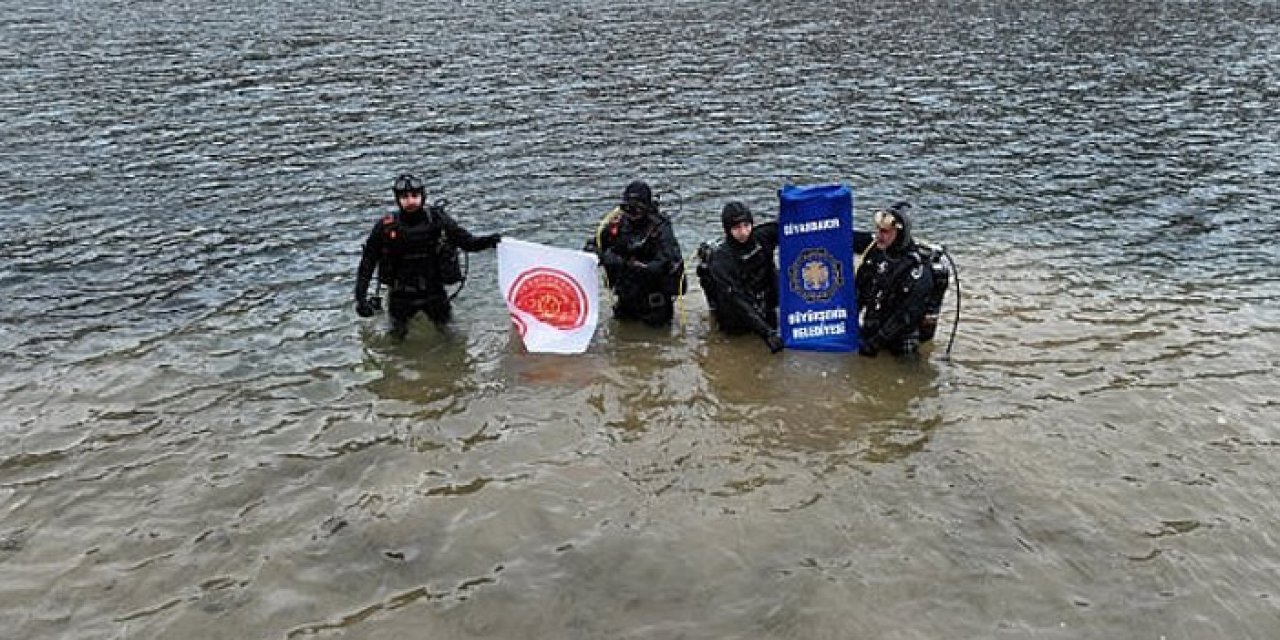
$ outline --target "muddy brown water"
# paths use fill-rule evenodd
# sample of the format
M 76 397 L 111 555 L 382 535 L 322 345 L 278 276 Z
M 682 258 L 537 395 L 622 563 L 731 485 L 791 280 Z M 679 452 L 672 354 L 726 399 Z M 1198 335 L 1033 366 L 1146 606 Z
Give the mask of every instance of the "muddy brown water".
M 0 292 L 0 636 L 16 638 L 1276 638 L 1280 631 L 1278 383 L 1280 332 L 1277 184 L 1280 180 L 1280 15 L 1274 2 L 799 3 L 795 2 L 259 3 L 35 2 L 0 12 Z M 916 203 L 918 236 L 947 244 L 961 268 L 962 317 L 951 359 L 937 343 L 916 361 L 796 352 L 771 357 L 757 339 L 716 336 L 695 289 L 670 332 L 604 322 L 583 357 L 528 356 L 513 338 L 497 289 L 493 253 L 475 255 L 448 334 L 421 323 L 401 345 L 353 314 L 350 291 L 361 238 L 389 206 L 392 176 L 416 170 L 470 229 L 577 248 L 629 179 L 644 176 L 662 193 L 686 254 L 719 234 L 718 208 L 735 197 L 771 218 L 781 183 L 849 182 L 861 224 L 873 208 L 904 198 Z

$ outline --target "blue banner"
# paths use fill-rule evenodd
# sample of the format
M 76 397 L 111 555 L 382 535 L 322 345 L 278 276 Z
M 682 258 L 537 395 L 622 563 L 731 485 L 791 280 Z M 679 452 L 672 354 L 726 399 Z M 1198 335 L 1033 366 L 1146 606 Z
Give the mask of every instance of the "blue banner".
M 787 348 L 822 351 L 852 351 L 859 348 L 853 266 L 852 191 L 847 185 L 826 185 L 802 186 L 786 185 L 779 190 L 779 277 L 781 334 Z

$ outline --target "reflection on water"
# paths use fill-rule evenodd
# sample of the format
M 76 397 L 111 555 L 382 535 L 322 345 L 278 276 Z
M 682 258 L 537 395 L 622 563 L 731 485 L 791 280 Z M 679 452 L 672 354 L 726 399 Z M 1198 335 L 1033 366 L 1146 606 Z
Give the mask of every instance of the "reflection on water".
M 305 12 L 270 3 L 13 3 L 0 16 L 0 254 L 0 619 L 12 637 L 765 638 L 1064 637 L 1272 638 L 1278 572 L 1274 369 L 1280 364 L 1276 176 L 1280 170 L 1280 19 L 1275 2 L 893 3 L 711 3 L 676 0 L 662 3 L 515 3 L 479 11 L 453 2 L 417 7 L 409 18 L 361 3 L 312 3 Z M 920 237 L 946 244 L 964 273 L 964 314 L 952 360 L 935 343 L 918 361 L 795 352 L 771 356 L 757 338 L 716 335 L 696 288 L 669 332 L 603 320 L 590 351 L 580 358 L 525 354 L 497 293 L 493 253 L 475 253 L 448 332 L 418 321 L 402 343 L 352 313 L 350 295 L 361 239 L 390 205 L 391 175 L 417 171 L 469 229 L 578 248 L 629 180 L 642 176 L 666 194 L 684 253 L 720 234 L 719 207 L 738 198 L 769 219 L 782 182 L 850 182 L 858 215 L 900 198 L 915 202 Z
M 410 332 L 402 340 L 391 336 L 384 326 L 376 329 L 365 326 L 362 337 L 365 345 L 364 371 L 375 374 L 366 386 L 374 394 L 388 400 L 398 400 L 413 404 L 431 405 L 440 401 L 455 401 L 478 391 L 476 360 L 481 356 L 471 353 L 465 329 L 448 327 L 442 332 L 429 322 L 411 322 Z
M 919 358 L 894 358 L 890 356 L 872 359 L 836 354 L 790 352 L 769 359 L 755 337 L 727 338 L 713 337 L 698 362 L 718 403 L 715 419 L 720 426 L 732 425 L 742 445 L 757 450 L 758 455 L 791 458 L 797 453 L 815 455 L 827 465 L 840 461 L 893 462 L 923 448 L 939 420 L 937 403 L 939 366 L 928 357 L 935 350 L 927 345 Z

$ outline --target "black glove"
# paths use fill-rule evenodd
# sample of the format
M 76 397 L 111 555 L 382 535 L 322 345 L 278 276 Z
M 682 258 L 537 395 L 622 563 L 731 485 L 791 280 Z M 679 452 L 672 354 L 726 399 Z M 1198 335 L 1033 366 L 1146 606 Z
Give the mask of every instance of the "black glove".
M 358 298 L 356 301 L 356 311 L 359 316 L 363 318 L 368 318 L 374 316 L 376 312 L 376 307 L 368 300 L 364 298 Z
M 784 342 L 776 331 L 771 331 L 763 337 L 771 353 L 776 354 L 784 349 Z
M 499 233 L 495 233 L 484 237 L 483 240 L 488 248 L 496 248 L 502 239 L 502 235 Z
M 869 357 L 876 357 L 879 349 L 869 342 L 861 342 L 858 353 L 862 356 Z
M 909 337 L 902 342 L 901 353 L 905 355 L 917 352 L 919 348 L 919 340 L 915 337 Z
M 621 267 L 626 264 L 622 257 L 621 257 L 611 248 L 605 250 L 600 259 L 601 264 L 607 267 Z
M 709 242 L 702 242 L 699 246 L 696 252 L 696 255 L 700 262 L 706 262 L 710 260 L 711 255 L 713 248 Z

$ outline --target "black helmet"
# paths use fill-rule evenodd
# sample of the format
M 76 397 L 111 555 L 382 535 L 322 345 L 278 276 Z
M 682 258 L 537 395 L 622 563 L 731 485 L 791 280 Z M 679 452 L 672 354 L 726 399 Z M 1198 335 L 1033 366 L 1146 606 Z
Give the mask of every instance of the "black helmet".
M 423 182 L 411 174 L 403 174 L 397 177 L 393 185 L 393 191 L 396 196 L 408 193 L 415 193 L 422 195 L 425 190 Z
M 725 205 L 722 211 L 722 225 L 727 235 L 733 227 L 744 222 L 753 222 L 753 215 L 746 205 L 737 201 L 731 201 Z
M 624 209 L 631 205 L 642 205 L 647 208 L 653 208 L 653 201 L 651 189 L 648 184 L 641 180 L 637 180 L 628 184 L 624 190 L 622 196 L 622 205 Z

